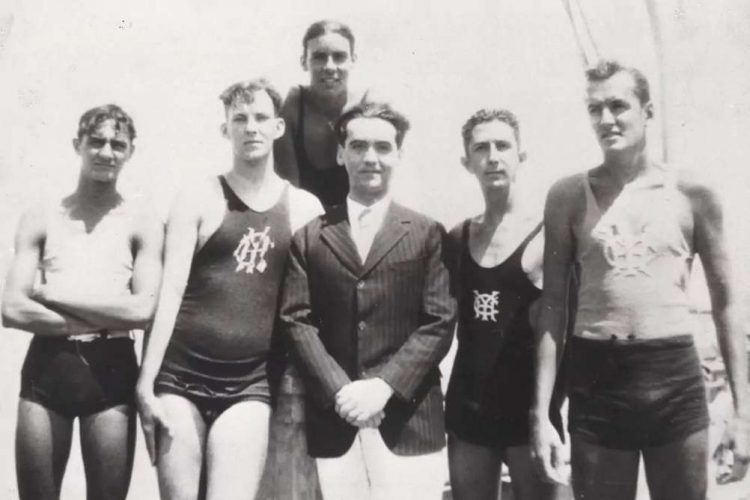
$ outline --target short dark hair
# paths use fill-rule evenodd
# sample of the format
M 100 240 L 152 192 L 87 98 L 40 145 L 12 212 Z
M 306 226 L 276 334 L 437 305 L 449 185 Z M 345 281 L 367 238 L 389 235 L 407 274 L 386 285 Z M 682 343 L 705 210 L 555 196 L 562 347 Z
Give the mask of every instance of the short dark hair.
M 515 114 L 509 110 L 502 108 L 483 108 L 474 113 L 462 126 L 462 133 L 464 148 L 467 153 L 473 130 L 478 124 L 495 121 L 499 121 L 508 125 L 513 129 L 516 142 L 520 146 L 520 129 L 518 120 Z
M 261 77 L 255 79 L 238 82 L 231 85 L 220 94 L 220 98 L 224 105 L 225 111 L 238 102 L 247 103 L 251 103 L 254 99 L 253 94 L 264 91 L 268 94 L 272 102 L 276 116 L 278 116 L 280 112 L 282 101 L 281 95 L 279 93 L 267 79 Z
M 362 101 L 341 115 L 335 123 L 334 130 L 340 144 L 345 145 L 347 134 L 347 127 L 349 122 L 358 118 L 377 118 L 388 122 L 393 125 L 396 130 L 396 144 L 400 148 L 403 142 L 406 132 L 410 129 L 410 124 L 407 118 L 402 114 L 391 107 L 388 103 L 368 101 Z
M 117 105 L 113 104 L 106 104 L 89 109 L 80 116 L 78 128 L 77 136 L 80 141 L 85 135 L 91 135 L 105 120 L 115 120 L 115 130 L 126 132 L 128 134 L 131 144 L 136 136 L 136 132 L 133 121 L 130 115 Z
M 602 59 L 585 71 L 585 75 L 588 82 L 592 83 L 604 81 L 621 72 L 627 73 L 633 78 L 634 84 L 634 92 L 642 106 L 650 102 L 650 93 L 649 82 L 643 73 L 635 67 L 629 66 L 612 59 Z
M 349 26 L 341 22 L 334 20 L 325 19 L 316 22 L 310 25 L 305 33 L 302 40 L 303 52 L 303 58 L 307 56 L 307 43 L 313 39 L 328 33 L 335 33 L 341 35 L 349 42 L 350 48 L 350 53 L 354 55 L 355 45 L 355 37 Z

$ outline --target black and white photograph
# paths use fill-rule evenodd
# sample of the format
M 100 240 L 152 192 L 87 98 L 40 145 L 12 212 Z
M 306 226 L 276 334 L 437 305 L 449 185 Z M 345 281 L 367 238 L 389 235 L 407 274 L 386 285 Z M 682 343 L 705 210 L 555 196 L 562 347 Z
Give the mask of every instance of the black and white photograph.
M 750 500 L 750 233 L 745 216 L 750 195 L 750 3 L 740 0 L 353 1 L 337 0 L 178 1 L 6 0 L 0 6 L 0 394 L 0 498 L 122 500 Z

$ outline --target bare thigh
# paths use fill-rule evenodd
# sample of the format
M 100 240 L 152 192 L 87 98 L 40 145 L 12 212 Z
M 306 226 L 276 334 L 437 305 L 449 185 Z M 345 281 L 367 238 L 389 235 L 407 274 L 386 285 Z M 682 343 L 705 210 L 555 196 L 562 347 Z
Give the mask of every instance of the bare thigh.
M 80 438 L 87 485 L 87 498 L 93 500 L 126 499 L 132 471 L 135 440 L 135 411 L 132 406 L 120 405 L 80 419 Z
M 235 498 L 252 500 L 257 492 L 262 475 L 267 453 L 270 416 L 270 408 L 268 404 L 258 401 L 244 401 L 235 404 L 223 412 L 209 428 L 206 446 L 207 487 L 207 500 L 231 499 Z
M 70 451 L 72 436 L 72 420 L 38 404 L 21 398 L 18 406 L 15 449 L 16 455 L 16 470 L 19 494 L 22 500 L 31 499 L 35 500 L 58 499 L 63 477 Z
M 199 491 L 206 431 L 206 427 L 200 414 L 192 402 L 181 396 L 170 394 L 160 394 L 159 398 L 162 403 L 171 431 L 171 436 L 163 432 L 159 433 L 157 443 L 157 470 L 161 497 L 166 500 L 194 500 L 198 498 Z
M 499 493 L 499 485 L 502 463 L 502 454 L 498 451 L 491 448 L 470 443 L 459 438 L 452 433 L 448 434 L 448 454 L 451 489 L 455 500 L 497 500 Z
M 575 432 L 571 436 L 571 460 L 573 489 L 575 497 L 581 499 L 634 500 L 636 492 L 640 451 L 611 449 L 597 445 L 580 438 Z
M 508 466 L 511 478 L 511 484 L 515 500 L 555 500 L 561 496 L 563 487 L 553 483 L 549 483 L 540 479 L 532 463 L 529 446 L 524 444 L 523 446 L 510 447 L 505 450 L 505 461 Z
M 648 448 L 643 451 L 645 469 L 651 500 L 667 500 L 677 498 L 687 500 L 705 500 L 707 489 L 708 438 L 708 430 L 702 430 L 688 436 L 681 440 L 658 447 Z

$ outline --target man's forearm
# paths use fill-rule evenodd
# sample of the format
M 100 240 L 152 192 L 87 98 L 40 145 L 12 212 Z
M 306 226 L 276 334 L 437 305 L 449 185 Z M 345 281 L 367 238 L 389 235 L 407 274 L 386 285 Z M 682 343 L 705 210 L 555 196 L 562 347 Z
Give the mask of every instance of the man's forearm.
M 713 312 L 713 316 L 717 334 L 717 338 L 733 397 L 735 413 L 750 419 L 750 394 L 748 394 L 748 365 L 746 340 L 736 320 L 736 314 L 730 306 Z

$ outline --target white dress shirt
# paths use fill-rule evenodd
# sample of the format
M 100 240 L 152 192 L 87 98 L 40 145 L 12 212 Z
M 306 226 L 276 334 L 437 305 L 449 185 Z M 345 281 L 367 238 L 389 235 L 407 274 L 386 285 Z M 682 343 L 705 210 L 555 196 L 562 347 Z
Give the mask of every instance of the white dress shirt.
M 362 263 L 364 263 L 370 250 L 375 236 L 382 225 L 387 209 L 390 203 L 390 197 L 387 196 L 369 206 L 363 205 L 347 197 L 347 206 L 352 238 L 357 248 Z

